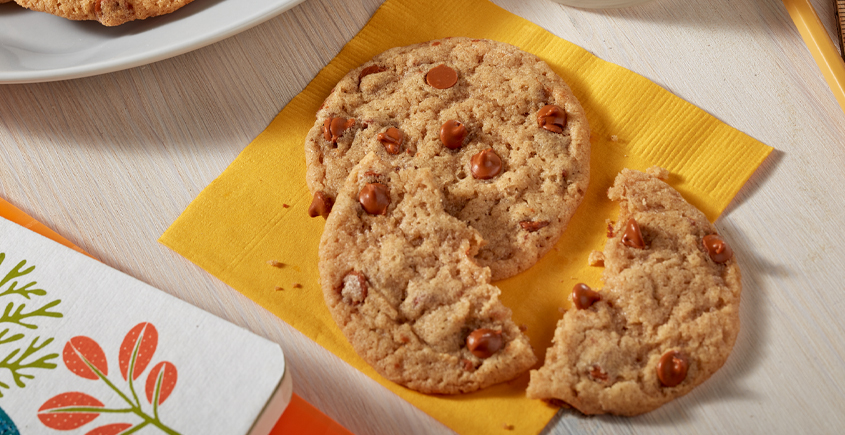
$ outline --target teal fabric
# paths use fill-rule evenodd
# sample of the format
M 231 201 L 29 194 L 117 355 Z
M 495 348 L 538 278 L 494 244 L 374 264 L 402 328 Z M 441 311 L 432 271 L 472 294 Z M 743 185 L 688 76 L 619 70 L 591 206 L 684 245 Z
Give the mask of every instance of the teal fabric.
M 20 433 L 11 419 L 0 407 L 0 435 L 20 435 Z

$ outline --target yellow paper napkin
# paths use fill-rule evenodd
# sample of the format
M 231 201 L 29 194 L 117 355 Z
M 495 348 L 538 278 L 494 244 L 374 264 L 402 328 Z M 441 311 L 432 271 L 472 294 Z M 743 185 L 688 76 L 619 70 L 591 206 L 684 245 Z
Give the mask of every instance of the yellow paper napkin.
M 606 239 L 605 219 L 614 219 L 618 209 L 605 197 L 614 177 L 624 166 L 641 170 L 657 164 L 672 172 L 668 182 L 714 221 L 771 150 L 635 73 L 604 61 L 485 0 L 387 0 L 370 21 L 316 77 L 187 209 L 159 240 L 253 300 L 369 376 L 456 431 L 465 434 L 498 433 L 513 425 L 513 433 L 537 434 L 556 412 L 553 407 L 524 397 L 528 376 L 472 394 L 453 396 L 429 396 L 410 391 L 383 379 L 357 356 L 330 317 L 318 283 L 318 244 L 325 221 L 306 217 L 311 198 L 305 184 L 304 139 L 324 98 L 344 74 L 386 49 L 454 35 L 505 41 L 542 58 L 568 83 L 585 108 L 592 132 L 591 182 L 585 198 L 557 247 L 527 272 L 498 283 L 504 304 L 513 309 L 516 323 L 524 325 L 541 362 L 563 308 L 570 306 L 566 298 L 574 284 L 580 281 L 599 288 L 601 269 L 587 267 L 587 256 L 592 249 L 602 249 Z M 268 261 L 284 263 L 274 268 Z

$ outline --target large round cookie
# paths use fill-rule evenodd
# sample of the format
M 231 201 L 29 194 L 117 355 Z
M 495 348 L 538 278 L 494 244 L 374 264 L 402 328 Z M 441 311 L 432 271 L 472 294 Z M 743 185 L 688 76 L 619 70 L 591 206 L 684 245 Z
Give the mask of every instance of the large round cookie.
M 634 415 L 650 411 L 677 397 L 682 396 L 707 379 L 723 365 L 732 349 L 739 329 L 740 271 L 730 249 L 703 214 L 684 200 L 679 193 L 655 176 L 665 174 L 655 169 L 648 174 L 626 169 L 619 174 L 609 193 L 610 199 L 620 202 L 620 214 L 604 252 L 604 289 L 594 294 L 579 285 L 573 291 L 573 306 L 558 323 L 553 346 L 547 351 L 545 363 L 539 370 L 533 370 L 527 393 L 529 398 L 561 400 L 586 414 L 608 413 Z
M 394 169 L 371 154 L 352 170 L 327 221 L 320 245 L 320 279 L 327 305 L 333 317 L 358 354 L 387 379 L 421 392 L 448 394 L 469 392 L 513 378 L 530 368 L 537 361 L 527 338 L 511 319 L 511 311 L 498 301 L 499 289 L 489 284 L 489 269 L 476 264 L 472 259 L 482 242 L 477 232 L 444 211 L 441 193 L 429 169 Z
M 589 131 L 584 111 L 566 84 L 543 61 L 508 44 L 485 40 L 451 38 L 388 50 L 347 74 L 341 79 L 318 112 L 317 119 L 306 140 L 307 182 L 312 194 L 321 195 L 317 202 L 333 199 L 352 167 L 371 151 L 393 166 L 429 167 L 444 191 L 446 211 L 477 229 L 486 243 L 481 249 L 476 261 L 491 268 L 494 281 L 512 276 L 530 267 L 556 243 L 586 191 L 589 177 Z M 460 125 L 443 126 L 449 121 L 459 121 L 467 135 L 461 140 Z
M 191 0 L 60 0 L 15 0 L 20 6 L 37 11 L 45 12 L 72 20 L 95 20 L 107 26 L 115 26 L 130 21 L 139 20 L 170 13 L 193 1 Z

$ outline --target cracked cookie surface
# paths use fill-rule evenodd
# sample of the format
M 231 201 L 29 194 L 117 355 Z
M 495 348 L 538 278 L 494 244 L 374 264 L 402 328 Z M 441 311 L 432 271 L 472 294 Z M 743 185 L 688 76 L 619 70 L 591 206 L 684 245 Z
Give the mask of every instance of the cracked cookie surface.
M 139 20 L 171 13 L 191 2 L 192 0 L 62 0 L 14 0 L 21 6 L 36 11 L 44 12 L 72 20 L 95 20 L 106 26 L 115 26 L 130 21 Z
M 545 62 L 506 43 L 464 38 L 451 38 L 388 50 L 348 73 L 336 86 L 317 114 L 317 119 L 306 140 L 307 182 L 312 194 L 319 192 L 333 199 L 351 169 L 371 151 L 393 166 L 429 168 L 443 191 L 445 211 L 474 227 L 486 242 L 476 258 L 480 265 L 490 266 L 494 280 L 510 277 L 530 267 L 554 246 L 584 196 L 589 178 L 589 128 L 582 108 L 567 85 Z
M 511 311 L 498 301 L 499 289 L 491 285 L 489 269 L 476 264 L 473 258 L 483 241 L 477 231 L 444 211 L 442 194 L 429 168 L 397 169 L 371 154 L 362 160 L 350 173 L 345 185 L 338 193 L 334 207 L 327 220 L 320 246 L 320 280 L 326 303 L 334 319 L 357 353 L 387 379 L 420 392 L 450 394 L 469 392 L 512 379 L 530 368 L 537 361 L 527 338 L 511 319 Z
M 560 400 L 586 414 L 608 413 L 633 416 L 650 411 L 690 391 L 717 371 L 728 358 L 739 331 L 740 271 L 729 247 L 702 213 L 684 200 L 679 193 L 657 177 L 665 178 L 665 171 L 653 167 L 648 174 L 626 169 L 618 175 L 607 195 L 620 204 L 619 218 L 609 235 L 604 251 L 604 288 L 595 295 L 577 285 L 574 291 L 576 300 L 557 325 L 552 346 L 547 352 L 544 366 L 532 371 L 527 393 L 530 398 Z

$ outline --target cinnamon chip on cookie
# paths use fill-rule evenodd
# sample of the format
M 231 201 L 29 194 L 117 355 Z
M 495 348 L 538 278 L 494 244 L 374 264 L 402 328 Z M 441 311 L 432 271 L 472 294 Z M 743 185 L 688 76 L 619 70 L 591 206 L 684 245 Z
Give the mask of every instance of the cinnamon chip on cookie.
M 481 265 L 490 267 L 494 280 L 505 279 L 529 268 L 554 246 L 584 196 L 589 179 L 590 135 L 584 111 L 566 83 L 542 60 L 513 46 L 495 41 L 461 38 L 446 39 L 391 49 L 371 59 L 342 78 L 319 110 L 314 125 L 306 139 L 307 183 L 311 193 L 321 192 L 333 200 L 353 167 L 371 151 L 392 166 L 402 168 L 429 168 L 444 194 L 445 212 L 474 227 L 485 241 L 475 260 Z M 355 118 L 355 124 L 339 121 Z
M 616 178 L 614 186 L 608 192 L 610 199 L 620 203 L 619 216 L 604 248 L 604 288 L 597 292 L 576 286 L 573 295 L 575 308 L 568 310 L 557 325 L 553 345 L 547 352 L 544 365 L 538 370 L 532 370 L 527 394 L 530 398 L 562 401 L 586 414 L 635 415 L 650 411 L 689 392 L 716 372 L 728 358 L 739 331 L 740 271 L 729 245 L 700 211 L 685 201 L 679 193 L 659 178 L 665 178 L 665 171 L 651 170 L 647 173 L 625 169 Z
M 478 231 L 445 212 L 442 191 L 430 168 L 395 168 L 371 153 L 361 160 L 350 172 L 344 185 L 339 191 L 326 223 L 319 250 L 320 281 L 326 303 L 334 319 L 357 353 L 387 379 L 423 393 L 453 394 L 469 392 L 512 379 L 529 369 L 537 361 L 527 337 L 511 319 L 511 311 L 498 301 L 499 289 L 490 284 L 490 269 L 477 265 L 474 258 L 483 242 Z

